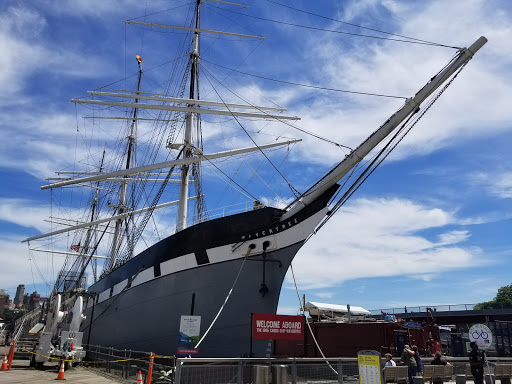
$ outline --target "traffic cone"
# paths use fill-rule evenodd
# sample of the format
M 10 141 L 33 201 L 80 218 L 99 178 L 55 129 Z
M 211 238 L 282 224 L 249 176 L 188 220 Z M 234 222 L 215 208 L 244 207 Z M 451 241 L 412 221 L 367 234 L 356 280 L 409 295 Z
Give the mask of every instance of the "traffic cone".
M 2 364 L 0 369 L 1 371 L 8 370 L 7 361 L 7 355 L 4 355 L 3 363 Z
M 141 371 L 139 370 L 138 374 L 137 383 L 138 384 L 140 383 L 143 384 L 143 380 Z
M 65 368 L 64 370 L 65 364 L 63 360 L 62 359 L 61 364 L 56 380 L 66 380 L 64 376 L 64 374 Z

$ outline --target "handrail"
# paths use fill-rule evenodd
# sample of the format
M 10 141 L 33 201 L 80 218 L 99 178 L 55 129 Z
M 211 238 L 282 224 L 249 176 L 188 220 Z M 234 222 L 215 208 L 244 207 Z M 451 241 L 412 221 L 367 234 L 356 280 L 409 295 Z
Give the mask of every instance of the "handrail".
M 427 312 L 428 308 L 435 312 L 438 311 L 466 311 L 473 310 L 477 303 L 472 304 L 452 304 L 440 305 L 418 306 L 408 306 L 397 308 L 387 308 L 375 309 L 369 310 L 372 315 L 381 315 L 382 313 L 389 314 L 399 314 L 422 313 Z

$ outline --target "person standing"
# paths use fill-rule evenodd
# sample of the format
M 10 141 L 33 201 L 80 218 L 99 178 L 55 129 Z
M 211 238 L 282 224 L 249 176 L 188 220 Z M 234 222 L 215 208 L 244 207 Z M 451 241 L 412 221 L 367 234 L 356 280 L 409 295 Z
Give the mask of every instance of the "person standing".
M 415 353 L 414 351 L 410 349 L 409 345 L 404 345 L 404 348 L 402 352 L 401 359 L 404 364 L 408 367 L 408 376 L 409 384 L 413 384 L 413 376 L 415 376 L 416 372 L 416 363 L 415 356 L 414 358 Z
M 472 374 L 474 378 L 474 384 L 483 384 L 484 367 L 485 357 L 484 353 L 478 349 L 476 342 L 470 342 L 470 346 L 472 350 L 469 354 L 469 358 L 471 369 Z
M 415 345 L 411 347 L 414 352 L 414 356 L 416 363 L 416 370 L 415 375 L 418 376 L 423 376 L 423 365 L 418 349 L 419 348 Z

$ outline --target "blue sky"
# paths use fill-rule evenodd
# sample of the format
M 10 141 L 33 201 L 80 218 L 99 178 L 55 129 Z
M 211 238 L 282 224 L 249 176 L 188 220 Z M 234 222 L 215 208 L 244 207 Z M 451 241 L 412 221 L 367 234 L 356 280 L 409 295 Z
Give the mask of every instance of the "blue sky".
M 266 36 L 263 42 L 234 39 L 206 39 L 202 46 L 207 70 L 219 69 L 213 63 L 284 81 L 331 88 L 410 97 L 456 53 L 453 49 L 352 36 L 294 27 L 262 20 L 270 19 L 324 29 L 369 35 L 390 36 L 333 21 L 337 20 L 456 47 L 468 46 L 483 34 L 490 40 L 428 113 L 384 163 L 322 230 L 315 234 L 292 263 L 301 295 L 306 294 L 306 300 L 361 306 L 368 309 L 481 302 L 492 299 L 500 286 L 511 284 L 509 263 L 512 255 L 512 167 L 509 154 L 512 141 L 512 110 L 509 99 L 512 89 L 512 7 L 508 1 L 350 1 L 293 1 L 293 6 L 309 13 L 299 12 L 270 1 L 245 1 L 249 8 L 229 13 L 209 4 L 204 14 L 204 28 L 222 29 L 215 24 L 220 21 L 233 32 Z M 49 292 L 43 281 L 51 282 L 62 263 L 62 258 L 31 254 L 21 240 L 49 229 L 43 220 L 53 213 L 49 192 L 38 189 L 54 171 L 65 167 L 76 155 L 75 144 L 88 110 L 71 104 L 70 98 L 86 96 L 85 92 L 116 81 L 119 88 L 131 87 L 136 69 L 134 54 L 141 54 L 149 81 L 164 83 L 166 64 L 174 59 L 171 33 L 145 31 L 121 22 L 147 15 L 148 21 L 182 25 L 181 17 L 189 1 L 122 1 L 76 0 L 72 2 L 7 0 L 0 3 L 0 46 L 2 54 L 0 124 L 4 139 L 0 142 L 0 287 L 14 294 L 17 285 L 23 282 L 29 291 Z M 256 102 L 267 103 L 262 94 L 302 118 L 298 126 L 353 148 L 401 106 L 402 100 L 306 89 L 252 77 L 249 81 Z M 284 172 L 293 185 L 302 191 L 345 155 L 340 149 L 288 128 L 280 134 L 303 139 L 286 159 Z M 204 134 L 214 142 L 210 152 L 248 145 L 247 137 L 232 136 L 218 128 Z M 295 314 L 299 305 L 290 272 L 282 289 L 279 313 Z M 260 184 L 255 190 L 264 202 L 274 199 Z M 211 193 L 223 191 L 219 185 Z

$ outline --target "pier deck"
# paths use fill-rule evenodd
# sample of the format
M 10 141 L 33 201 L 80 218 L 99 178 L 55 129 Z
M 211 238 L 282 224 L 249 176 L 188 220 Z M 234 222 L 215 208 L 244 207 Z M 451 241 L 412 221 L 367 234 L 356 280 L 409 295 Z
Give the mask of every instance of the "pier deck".
M 6 383 L 13 384 L 40 383 L 55 383 L 58 374 L 59 366 L 58 361 L 45 363 L 42 369 L 31 368 L 29 360 L 20 360 L 14 359 L 10 370 L 6 371 L 0 371 L 0 384 Z M 105 373 L 93 369 L 80 367 L 71 368 L 64 372 L 66 381 L 75 384 L 108 384 L 131 383 L 131 382 L 115 376 L 111 376 Z M 8 353 L 9 347 L 0 347 L 1 358 L 3 359 L 4 354 Z

